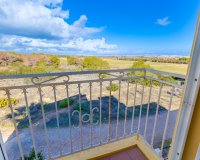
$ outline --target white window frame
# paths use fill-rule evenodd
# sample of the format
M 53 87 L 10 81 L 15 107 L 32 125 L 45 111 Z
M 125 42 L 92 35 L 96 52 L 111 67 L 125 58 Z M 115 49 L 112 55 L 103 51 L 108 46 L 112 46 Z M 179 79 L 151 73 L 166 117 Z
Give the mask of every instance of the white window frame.
M 172 148 L 171 152 L 169 155 L 169 159 L 172 160 L 181 160 L 186 140 L 189 128 L 193 113 L 194 108 L 200 85 L 200 14 L 199 12 L 199 17 L 197 22 L 195 35 L 194 38 L 190 57 L 191 57 L 186 78 L 186 82 L 184 91 L 184 95 L 182 101 L 181 108 L 178 114 L 178 121 L 176 125 L 174 136 L 173 135 Z

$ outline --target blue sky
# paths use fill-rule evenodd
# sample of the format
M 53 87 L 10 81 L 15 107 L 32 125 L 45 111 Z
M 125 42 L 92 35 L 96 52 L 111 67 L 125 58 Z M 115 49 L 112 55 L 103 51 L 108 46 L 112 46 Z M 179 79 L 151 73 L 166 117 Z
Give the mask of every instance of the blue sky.
M 192 44 L 198 12 L 200 9 L 200 0 L 194 0 L 191 1 L 187 0 L 156 0 L 152 1 L 146 0 L 103 0 L 99 1 L 89 0 L 32 0 L 0 0 L 0 50 L 6 51 L 11 50 L 18 52 L 28 53 L 37 52 L 61 54 L 97 55 L 167 55 L 189 55 L 190 49 Z

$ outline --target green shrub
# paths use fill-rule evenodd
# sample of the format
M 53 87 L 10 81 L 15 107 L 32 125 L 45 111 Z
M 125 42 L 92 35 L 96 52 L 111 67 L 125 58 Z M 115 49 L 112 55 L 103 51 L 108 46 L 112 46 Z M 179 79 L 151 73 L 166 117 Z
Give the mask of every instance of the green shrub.
M 13 51 L 7 51 L 8 54 L 11 54 L 16 55 L 17 53 Z
M 150 68 L 150 65 L 145 63 L 143 60 L 138 60 L 140 61 L 135 61 L 131 67 L 131 68 L 135 69 L 140 68 Z M 129 75 L 134 76 L 144 76 L 144 71 L 134 71 L 129 74 Z
M 69 56 L 68 55 L 67 60 L 68 65 L 74 65 L 81 66 L 82 64 L 82 60 L 80 58 L 73 56 Z
M 76 110 L 80 111 L 80 107 L 82 112 L 86 112 L 89 111 L 90 108 L 89 105 L 88 105 L 85 103 L 81 103 L 81 106 L 80 104 L 76 104 L 74 108 L 74 110 Z
M 30 66 L 21 65 L 21 66 L 16 67 L 11 70 L 9 69 L 7 69 L 0 71 L 0 75 L 4 75 L 17 74 L 28 74 L 32 73 L 30 74 L 39 73 L 44 73 L 51 72 L 55 70 L 55 67 L 41 66 L 32 67 Z
M 29 155 L 28 156 L 24 156 L 24 159 L 27 160 L 35 160 L 36 158 L 36 154 L 34 149 L 33 147 L 30 151 Z M 44 158 L 42 154 L 42 151 L 41 151 L 37 153 L 38 160 L 44 160 Z
M 67 60 L 68 65 L 76 65 L 76 60 L 77 58 L 73 56 L 69 56 L 68 55 Z
M 65 99 L 59 102 L 59 108 L 64 108 L 68 107 L 68 102 L 70 106 L 71 105 L 72 105 L 74 101 L 71 99 Z
M 100 78 L 107 78 L 109 76 L 106 74 L 102 73 L 101 75 L 100 73 Z
M 21 66 L 17 72 L 17 74 L 21 74 L 36 73 L 43 73 L 48 72 L 45 67 L 31 67 L 23 66 L 22 68 Z
M 168 82 L 172 83 L 176 83 L 176 81 L 173 77 L 169 76 L 159 75 L 161 74 L 155 74 L 156 77 L 157 75 L 157 79 Z M 146 86 L 150 86 L 150 79 L 145 79 L 145 82 L 143 78 L 141 78 L 136 80 L 138 84 L 143 85 L 144 84 Z M 161 83 L 159 81 L 153 80 L 152 81 L 152 85 L 155 86 L 160 86 Z M 135 83 L 135 80 L 132 80 L 131 83 Z M 164 84 L 162 85 L 168 85 L 166 84 L 162 83 Z
M 91 70 L 95 70 L 108 69 L 110 68 L 108 62 L 101 59 L 101 58 L 94 56 L 88 56 L 90 57 L 85 57 L 83 61 L 83 68 Z
M 50 59 L 51 65 L 52 63 L 54 67 L 58 67 L 60 64 L 60 59 L 56 56 L 52 56 Z
M 167 76 L 159 74 L 157 75 L 158 77 L 158 79 L 172 83 L 176 83 L 176 80 L 171 76 Z
M 82 71 L 83 70 L 82 67 L 77 67 L 76 66 L 75 71 Z
M 141 61 L 135 61 L 132 66 L 131 68 L 150 68 L 150 65 L 145 63 L 143 60 L 139 60 Z
M 185 57 L 181 57 L 180 59 L 179 57 L 179 63 L 186 64 L 189 62 L 189 58 Z
M 143 79 L 140 79 L 136 82 L 138 83 L 142 85 L 143 85 L 143 82 L 145 86 L 150 86 L 150 79 L 145 79 L 145 83 Z M 153 86 L 160 86 L 160 82 L 153 80 L 152 83 Z
M 0 108 L 5 108 L 9 106 L 9 103 L 8 98 L 1 98 L 0 101 Z M 12 105 L 17 105 L 18 104 L 18 100 L 17 100 L 13 98 L 11 98 L 11 101 Z
M 168 81 L 166 82 L 176 83 L 176 81 L 173 77 L 169 76 L 167 76 L 159 74 L 154 74 L 150 75 L 153 76 L 157 77 L 159 80 Z M 145 62 L 141 60 L 139 61 L 134 62 L 131 68 L 150 68 L 150 65 L 146 64 L 145 63 Z M 136 72 L 132 72 L 128 75 L 135 76 L 144 76 L 144 72 L 142 71 L 134 71 Z M 160 86 L 160 82 L 156 81 L 152 81 L 152 84 L 155 86 Z M 141 79 L 139 79 L 136 81 L 140 84 L 143 84 L 144 82 L 144 81 L 141 77 Z M 145 80 L 145 84 L 147 86 L 151 85 L 150 84 L 150 80 Z M 134 83 L 134 79 L 133 81 L 130 81 Z
M 113 84 L 110 85 L 112 86 L 107 86 L 106 89 L 108 90 L 112 89 L 110 90 L 114 92 L 116 91 L 120 88 L 119 87 L 118 85 L 113 83 Z
M 37 64 L 37 66 L 42 67 L 46 66 L 46 62 L 43 60 L 39 60 Z
M 145 63 L 143 60 L 139 60 L 132 63 L 134 64 L 130 67 L 134 69 L 141 68 L 150 68 L 150 65 Z M 144 76 L 144 71 L 131 71 L 133 72 L 129 73 L 129 76 Z M 145 80 L 145 82 L 143 78 L 139 78 L 141 79 L 137 79 L 137 83 L 142 84 L 146 85 L 144 86 L 149 86 L 150 84 L 150 80 Z M 131 83 L 135 83 L 135 79 L 131 79 L 130 81 Z
M 46 110 L 50 110 L 51 109 L 51 105 L 47 103 L 48 104 L 44 104 L 43 106 L 45 111 Z

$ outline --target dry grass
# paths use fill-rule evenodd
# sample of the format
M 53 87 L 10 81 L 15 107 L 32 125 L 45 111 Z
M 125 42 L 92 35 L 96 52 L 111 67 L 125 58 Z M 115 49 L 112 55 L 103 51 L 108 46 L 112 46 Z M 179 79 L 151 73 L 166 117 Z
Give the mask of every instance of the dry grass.
M 158 70 L 164 71 L 177 73 L 182 74 L 186 74 L 188 65 L 186 64 L 177 64 L 167 63 L 151 62 L 145 62 L 148 63 L 151 67 L 152 68 Z M 133 61 L 123 60 L 118 60 L 114 59 L 104 58 L 104 60 L 106 60 L 109 64 L 111 68 L 129 68 L 133 63 Z

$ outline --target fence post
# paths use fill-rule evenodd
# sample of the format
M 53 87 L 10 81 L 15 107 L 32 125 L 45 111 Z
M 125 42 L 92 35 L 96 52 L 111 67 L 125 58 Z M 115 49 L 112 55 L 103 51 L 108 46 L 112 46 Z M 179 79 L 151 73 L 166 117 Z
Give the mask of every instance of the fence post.
M 1 130 L 0 133 L 0 159 L 3 160 L 8 160 L 7 154 L 5 149 L 4 144 L 2 137 Z

